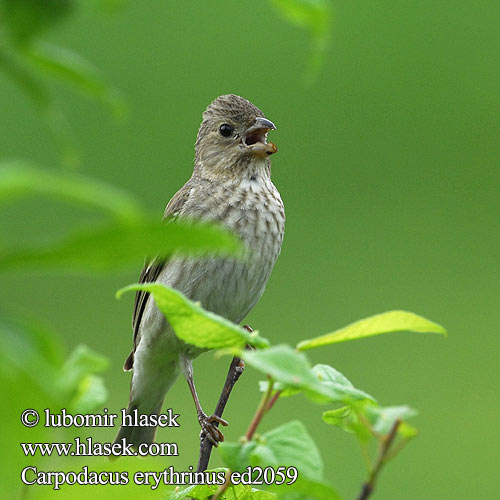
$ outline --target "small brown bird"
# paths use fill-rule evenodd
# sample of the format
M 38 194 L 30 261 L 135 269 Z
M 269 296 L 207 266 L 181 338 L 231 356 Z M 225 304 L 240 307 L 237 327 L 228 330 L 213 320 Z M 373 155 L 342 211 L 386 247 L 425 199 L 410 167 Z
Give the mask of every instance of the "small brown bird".
M 284 208 L 279 192 L 271 181 L 271 155 L 277 152 L 276 145 L 267 142 L 267 133 L 276 128 L 257 107 L 244 98 L 234 95 L 223 95 L 214 100 L 205 110 L 195 145 L 195 162 L 192 176 L 170 201 L 165 210 L 165 216 L 215 221 L 222 224 L 239 236 L 249 251 L 249 258 L 240 260 L 233 258 L 197 258 L 173 257 L 166 260 L 154 260 L 145 266 L 140 277 L 140 283 L 158 282 L 179 290 L 192 300 L 201 302 L 204 308 L 237 323 L 241 322 L 261 297 L 282 245 L 285 219 Z M 201 408 L 193 381 L 192 359 L 203 351 L 179 340 L 150 295 L 141 291 L 136 294 L 133 318 L 134 347 L 124 366 L 124 370 L 133 370 L 128 413 L 149 414 L 160 414 L 165 395 L 181 370 L 184 375 L 193 396 L 201 429 L 215 446 L 224 436 L 212 422 L 228 423 L 214 415 L 208 417 Z M 149 427 L 122 427 L 115 441 L 125 438 L 127 442 L 136 445 L 153 442 L 156 429 Z

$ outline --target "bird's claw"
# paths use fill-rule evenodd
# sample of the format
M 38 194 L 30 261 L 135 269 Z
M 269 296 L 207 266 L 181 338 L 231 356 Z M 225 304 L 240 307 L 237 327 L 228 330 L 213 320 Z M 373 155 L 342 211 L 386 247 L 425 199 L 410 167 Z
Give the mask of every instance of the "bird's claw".
M 218 428 L 215 424 L 220 424 L 224 426 L 228 426 L 228 422 L 215 414 L 208 416 L 203 413 L 198 414 L 198 418 L 201 428 L 201 433 L 206 436 L 213 446 L 217 447 L 220 441 L 224 441 L 224 435 Z

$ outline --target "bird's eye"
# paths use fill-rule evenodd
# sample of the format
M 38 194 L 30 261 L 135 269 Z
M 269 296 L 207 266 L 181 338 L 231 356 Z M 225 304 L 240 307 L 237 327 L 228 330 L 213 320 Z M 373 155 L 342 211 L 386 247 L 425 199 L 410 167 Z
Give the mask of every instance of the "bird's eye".
M 233 127 L 231 125 L 227 124 L 222 124 L 219 129 L 219 133 L 224 137 L 230 137 L 233 131 Z

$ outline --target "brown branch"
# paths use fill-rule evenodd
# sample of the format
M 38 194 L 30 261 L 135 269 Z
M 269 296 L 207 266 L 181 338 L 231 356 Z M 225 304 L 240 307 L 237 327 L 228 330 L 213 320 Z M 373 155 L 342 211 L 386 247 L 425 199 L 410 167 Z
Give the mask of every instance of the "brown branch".
M 357 500 L 367 500 L 374 490 L 376 479 L 382 467 L 387 461 L 389 451 L 396 437 L 398 428 L 401 423 L 401 420 L 396 420 L 392 426 L 388 434 L 383 437 L 381 442 L 377 459 L 370 473 L 367 481 L 362 486 L 362 488 Z
M 214 414 L 221 417 L 233 388 L 242 373 L 244 369 L 244 363 L 239 357 L 234 357 L 229 368 L 225 383 L 215 410 Z M 206 470 L 208 466 L 213 445 L 207 438 L 205 434 L 201 433 L 200 436 L 200 451 L 197 472 L 202 472 Z M 218 427 L 218 422 L 212 424 Z
M 244 363 L 239 357 L 233 357 L 232 361 L 229 368 L 225 383 L 215 410 L 214 414 L 221 417 L 230 396 L 232 390 L 244 370 Z M 203 433 L 200 436 L 200 448 L 197 472 L 202 472 L 206 470 L 208 466 L 213 445 L 206 437 Z M 248 332 L 253 332 L 253 330 L 250 326 L 246 325 L 244 327 Z M 218 427 L 218 422 L 212 424 Z

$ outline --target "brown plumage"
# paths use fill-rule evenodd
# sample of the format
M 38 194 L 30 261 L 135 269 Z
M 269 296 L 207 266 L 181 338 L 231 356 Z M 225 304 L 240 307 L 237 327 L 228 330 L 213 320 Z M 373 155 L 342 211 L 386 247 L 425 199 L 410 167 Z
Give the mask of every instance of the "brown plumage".
M 261 296 L 280 250 L 284 232 L 284 209 L 279 193 L 271 181 L 270 156 L 278 150 L 272 143 L 267 143 L 267 132 L 275 128 L 259 109 L 247 100 L 235 95 L 224 95 L 214 100 L 205 111 L 195 145 L 195 162 L 192 177 L 174 196 L 166 207 L 165 216 L 210 220 L 220 222 L 238 235 L 248 248 L 248 258 L 241 260 L 230 258 L 185 258 L 173 256 L 166 261 L 156 259 L 145 266 L 140 277 L 140 282 L 160 282 L 179 290 L 193 300 L 200 301 L 202 306 L 235 322 L 241 322 Z M 165 396 L 180 370 L 184 373 L 194 398 L 200 424 L 210 440 L 215 444 L 223 437 L 212 421 L 224 422 L 203 412 L 197 398 L 192 375 L 192 359 L 202 351 L 179 340 L 147 292 L 137 292 L 133 315 L 134 347 L 124 366 L 126 370 L 133 369 L 128 412 L 137 409 L 139 413 L 159 413 Z M 154 440 L 155 430 L 147 427 L 125 427 L 120 430 L 116 440 L 123 438 L 136 445 Z

